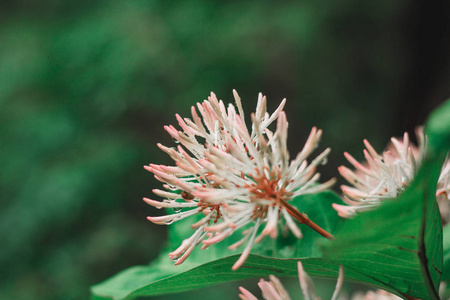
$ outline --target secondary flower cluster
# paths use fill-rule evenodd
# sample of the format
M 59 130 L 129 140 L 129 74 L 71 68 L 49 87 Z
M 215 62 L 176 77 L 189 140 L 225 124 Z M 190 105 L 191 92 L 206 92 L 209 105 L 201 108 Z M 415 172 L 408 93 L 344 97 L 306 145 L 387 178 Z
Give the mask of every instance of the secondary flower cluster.
M 299 195 L 319 192 L 328 188 L 334 183 L 334 178 L 322 184 L 317 183 L 320 176 L 316 171 L 317 165 L 325 163 L 330 151 L 329 147 L 308 164 L 307 159 L 317 146 L 322 134 L 321 130 L 313 128 L 301 152 L 291 162 L 287 148 L 288 123 L 283 110 L 286 100 L 282 101 L 278 108 L 271 115 L 267 111 L 266 97 L 259 94 L 256 112 L 251 114 L 251 132 L 247 128 L 239 95 L 233 90 L 236 106 L 231 104 L 227 106 L 213 94 L 206 100 L 191 109 L 192 119 L 184 118 L 176 115 L 181 131 L 172 126 L 165 126 L 165 129 L 179 145 L 175 149 L 158 144 L 159 148 L 168 154 L 175 162 L 175 166 L 169 166 L 152 164 L 144 167 L 154 174 L 155 178 L 162 182 L 165 190 L 154 189 L 154 193 L 164 198 L 162 202 L 144 198 L 147 203 L 158 208 L 173 208 L 174 214 L 147 218 L 157 224 L 168 224 L 195 215 L 201 216 L 191 227 L 195 230 L 191 236 L 183 241 L 179 248 L 170 253 L 170 258 L 180 265 L 200 242 L 204 248 L 221 241 L 240 230 L 243 236 L 239 241 L 229 247 L 232 249 L 247 243 L 242 255 L 232 268 L 238 269 L 247 258 L 254 244 L 268 235 L 273 238 L 277 237 L 280 224 L 291 231 L 296 237 L 301 238 L 302 234 L 294 220 L 304 223 L 326 237 L 332 236 L 312 222 L 306 215 L 299 212 L 288 201 Z M 276 121 L 276 128 L 274 132 L 267 128 Z
M 377 207 L 384 199 L 397 197 L 413 180 L 417 174 L 418 170 L 422 164 L 426 150 L 426 137 L 424 134 L 423 127 L 418 127 L 416 131 L 418 146 L 416 146 L 410 142 L 408 134 L 406 132 L 402 139 L 391 138 L 391 142 L 383 153 L 379 154 L 367 140 L 363 140 L 366 147 L 363 152 L 366 159 L 365 163 L 361 164 L 347 152 L 343 154 L 356 170 L 353 171 L 344 166 L 339 167 L 339 172 L 352 186 L 340 186 L 345 196 L 343 200 L 347 205 L 332 204 L 340 216 L 346 218 L 352 217 L 357 213 L 373 209 Z M 442 168 L 437 186 L 436 197 L 441 214 L 442 222 L 445 224 L 450 221 L 450 161 L 448 157 Z
M 258 285 L 262 292 L 263 298 L 267 300 L 291 300 L 291 297 L 277 277 L 270 275 L 270 281 L 268 282 L 263 279 L 261 279 Z M 314 288 L 313 281 L 304 269 L 302 263 L 298 260 L 298 273 L 299 281 L 304 300 L 321 300 L 317 296 Z M 339 273 L 335 289 L 331 298 L 331 300 L 337 300 L 343 284 L 344 278 L 344 270 L 341 264 L 339 268 Z M 241 293 L 239 296 L 241 300 L 258 300 L 257 297 L 241 286 L 239 289 Z M 376 297 L 374 300 L 378 300 Z
M 357 169 L 353 171 L 344 166 L 339 167 L 339 172 L 353 187 L 343 185 L 341 188 L 345 196 L 343 199 L 348 206 L 334 204 L 333 206 L 342 217 L 350 217 L 359 212 L 370 210 L 379 205 L 382 200 L 389 198 L 394 198 L 404 190 L 413 180 L 422 163 L 425 152 L 425 139 L 423 128 L 419 127 L 416 131 L 416 134 L 419 145 L 418 147 L 410 143 L 408 133 L 404 134 L 403 139 L 392 138 L 387 150 L 380 155 L 367 140 L 363 140 L 366 147 L 363 152 L 368 163 L 361 164 L 347 152 L 344 153 L 345 157 Z
M 450 157 L 448 156 L 444 164 L 439 178 L 437 188 L 436 195 L 439 207 L 441 214 L 442 221 L 445 225 L 450 222 Z
M 270 281 L 266 281 L 262 278 L 258 284 L 258 285 L 261 290 L 263 298 L 266 300 L 292 300 L 288 292 L 277 277 L 270 275 L 269 277 Z M 301 290 L 303 295 L 303 299 L 308 300 L 319 300 L 322 299 L 318 297 L 314 288 L 313 281 L 304 269 L 302 264 L 299 260 L 298 265 L 298 273 Z M 350 299 L 353 300 L 399 300 L 402 298 L 383 290 L 376 290 L 378 291 L 357 292 L 352 295 Z M 330 299 L 333 300 L 348 300 L 349 298 L 345 296 L 339 296 L 344 280 L 344 269 L 341 264 L 339 268 L 339 273 L 335 289 Z M 241 300 L 258 300 L 258 298 L 243 287 L 239 287 L 240 292 L 239 296 Z

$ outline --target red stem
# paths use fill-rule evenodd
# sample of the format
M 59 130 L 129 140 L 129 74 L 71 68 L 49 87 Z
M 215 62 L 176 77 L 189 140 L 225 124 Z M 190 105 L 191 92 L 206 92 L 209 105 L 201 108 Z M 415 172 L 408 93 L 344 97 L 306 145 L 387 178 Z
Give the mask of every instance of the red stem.
M 284 200 L 280 199 L 281 202 L 286 209 L 289 214 L 297 219 L 301 224 L 305 224 L 318 233 L 328 239 L 334 239 L 334 236 L 329 233 L 309 219 L 309 217 L 305 214 L 301 213 Z

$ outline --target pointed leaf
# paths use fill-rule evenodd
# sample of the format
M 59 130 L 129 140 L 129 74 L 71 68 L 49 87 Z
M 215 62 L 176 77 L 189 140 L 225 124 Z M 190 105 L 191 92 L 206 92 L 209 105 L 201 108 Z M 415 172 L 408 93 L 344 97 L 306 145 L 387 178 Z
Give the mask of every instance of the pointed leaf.
M 432 114 L 427 125 L 427 135 L 429 140 L 426 160 L 416 179 L 410 187 L 396 199 L 385 201 L 379 209 L 362 214 L 344 224 L 335 241 L 327 245 L 324 257 L 330 261 L 343 263 L 345 270 L 352 270 L 371 277 L 381 284 L 389 286 L 400 294 L 427 299 L 439 299 L 438 292 L 442 269 L 442 226 L 435 196 L 437 181 L 445 156 L 450 147 L 450 101 L 448 101 Z
M 440 168 L 439 162 L 430 162 L 425 164 L 411 187 L 396 199 L 384 202 L 379 209 L 361 214 L 343 225 L 334 242 L 328 244 L 325 248 L 324 258 L 335 263 L 342 263 L 346 271 L 353 270 L 397 291 L 397 294 L 403 294 L 424 299 L 438 299 L 438 289 L 442 265 L 441 222 L 435 198 L 435 188 Z
M 148 266 L 138 266 L 130 268 L 103 282 L 91 288 L 93 293 L 99 299 L 124 299 L 128 297 L 163 294 L 178 292 L 225 282 L 258 276 L 265 276 L 273 273 L 282 276 L 293 276 L 297 274 L 296 261 L 272 260 L 266 257 L 286 258 L 299 257 L 320 257 L 321 253 L 316 244 L 316 240 L 326 240 L 314 231 L 305 226 L 300 226 L 304 236 L 300 241 L 292 236 L 280 237 L 275 240 L 267 238 L 262 242 L 255 245 L 252 252 L 267 257 L 251 255 L 244 265 L 235 272 L 230 269 L 239 256 L 234 254 L 226 247 L 241 238 L 239 234 L 228 238 L 216 245 L 212 245 L 206 250 L 202 250 L 197 247 L 186 261 L 177 267 L 173 265 L 166 252 L 155 262 Z M 293 199 L 290 203 L 302 211 L 307 212 L 309 217 L 321 227 L 333 234 L 341 223 L 340 219 L 331 207 L 332 203 L 342 201 L 334 192 L 324 192 L 318 194 L 301 196 Z M 193 232 L 190 226 L 191 220 L 185 219 L 172 225 L 169 238 L 171 245 L 168 249 L 174 249 Z M 316 261 L 316 265 L 331 271 L 326 271 L 334 276 L 338 267 L 332 264 L 319 265 Z M 290 267 L 276 268 L 280 263 L 285 264 Z

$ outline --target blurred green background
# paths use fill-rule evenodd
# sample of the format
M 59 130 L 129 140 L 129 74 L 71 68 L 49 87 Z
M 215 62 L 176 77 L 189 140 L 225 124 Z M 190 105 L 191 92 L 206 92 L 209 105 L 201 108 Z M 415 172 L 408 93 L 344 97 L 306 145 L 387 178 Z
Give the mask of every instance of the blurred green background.
M 325 130 L 321 148 L 333 147 L 328 165 L 322 168 L 324 180 L 337 175 L 336 167 L 344 162 L 342 151 L 349 151 L 361 159 L 362 139 L 367 138 L 381 151 L 391 136 L 397 136 L 423 122 L 429 112 L 450 95 L 450 13 L 448 1 L 307 1 L 66 1 L 1 1 L 0 8 L 0 249 L 0 299 L 85 299 L 89 297 L 89 287 L 127 267 L 150 262 L 164 246 L 167 228 L 151 224 L 145 216 L 159 213 L 141 201 L 142 196 L 153 197 L 151 190 L 160 186 L 142 166 L 149 163 L 171 164 L 156 146 L 157 141 L 169 146 L 174 143 L 161 127 L 167 124 L 176 124 L 175 113 L 190 117 L 190 106 L 206 98 L 211 90 L 226 102 L 233 101 L 232 88 L 239 90 L 247 114 L 254 110 L 258 91 L 267 94 L 271 111 L 286 96 L 290 132 L 289 148 L 294 155 L 300 150 L 312 125 Z M 237 299 L 237 283 L 199 291 L 204 299 Z M 182 295 L 183 299 L 198 298 L 198 291 Z M 245 284 L 250 289 L 256 289 L 256 279 Z

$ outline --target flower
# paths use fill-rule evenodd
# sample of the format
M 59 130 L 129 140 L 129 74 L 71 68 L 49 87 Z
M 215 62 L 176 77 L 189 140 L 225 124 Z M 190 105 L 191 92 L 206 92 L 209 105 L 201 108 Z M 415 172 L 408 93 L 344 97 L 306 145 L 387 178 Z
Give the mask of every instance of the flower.
M 450 157 L 448 156 L 442 168 L 438 181 L 437 189 L 436 194 L 437 200 L 439 207 L 443 224 L 447 224 L 450 220 Z
M 363 152 L 368 163 L 361 164 L 347 152 L 344 153 L 345 157 L 357 169 L 353 171 L 343 165 L 338 168 L 339 172 L 353 187 L 343 185 L 341 188 L 345 196 L 343 200 L 347 205 L 332 204 L 340 216 L 345 217 L 350 217 L 358 212 L 370 210 L 376 207 L 385 199 L 390 198 L 394 198 L 404 190 L 413 180 L 422 163 L 425 152 L 425 137 L 423 131 L 423 127 L 416 128 L 416 134 L 418 142 L 418 147 L 410 143 L 408 133 L 404 134 L 403 139 L 392 138 L 387 150 L 380 155 L 375 150 L 367 140 L 363 140 L 366 147 Z
M 278 278 L 272 275 L 269 276 L 270 281 L 266 281 L 262 278 L 258 284 L 258 285 L 262 292 L 263 298 L 267 300 L 290 300 L 291 298 L 289 294 L 284 287 Z M 301 262 L 299 260 L 298 265 L 298 273 L 300 285 L 304 300 L 320 300 L 315 291 L 312 279 L 305 271 Z M 378 291 L 356 292 L 351 296 L 351 300 L 399 300 L 402 298 L 383 290 L 376 290 Z M 346 296 L 338 297 L 342 288 L 344 280 L 344 269 L 341 264 L 339 267 L 339 273 L 336 285 L 331 300 L 344 299 L 349 299 Z M 259 299 L 243 287 L 239 287 L 241 294 L 239 294 L 240 299 L 245 300 L 257 300 Z
M 230 103 L 227 108 L 213 93 L 202 103 L 196 103 L 201 119 L 194 106 L 191 110 L 193 120 L 176 115 L 181 131 L 172 126 L 165 126 L 166 131 L 180 144 L 176 149 L 157 145 L 175 161 L 176 166 L 168 166 L 151 164 L 144 167 L 154 174 L 156 179 L 164 183 L 165 190 L 154 189 L 155 194 L 165 198 L 162 202 L 144 198 L 147 203 L 158 208 L 165 207 L 175 209 L 175 214 L 147 218 L 156 224 L 168 224 L 196 214 L 203 214 L 203 218 L 190 226 L 196 230 L 191 237 L 183 241 L 180 247 L 169 255 L 178 265 L 187 258 L 197 244 L 202 243 L 204 248 L 223 240 L 242 228 L 243 238 L 229 248 L 233 249 L 247 242 L 245 249 L 233 269 L 240 267 L 248 256 L 254 243 L 269 235 L 273 238 L 277 237 L 279 223 L 281 219 L 296 237 L 301 238 L 301 232 L 292 217 L 309 226 L 325 236 L 328 234 L 288 203 L 295 196 L 325 190 L 334 183 L 334 179 L 316 185 L 320 175 L 315 173 L 316 166 L 324 162 L 330 150 L 329 147 L 309 164 L 306 160 L 317 146 L 323 131 L 313 127 L 304 147 L 294 160 L 290 162 L 286 144 L 288 124 L 283 108 L 287 100 L 283 100 L 273 114 L 267 113 L 266 98 L 259 94 L 256 112 L 251 115 L 252 131 L 247 130 L 240 98 L 233 90 L 237 109 Z M 272 132 L 267 127 L 277 120 L 276 132 Z
M 270 281 L 268 282 L 263 279 L 262 278 L 258 284 L 261 290 L 263 298 L 267 300 L 291 300 L 290 296 L 277 277 L 270 275 Z M 301 262 L 298 260 L 298 273 L 300 285 L 303 294 L 304 300 L 320 300 L 320 298 L 316 295 L 312 280 L 309 276 L 305 271 Z M 331 300 L 337 300 L 343 284 L 344 276 L 344 270 L 342 265 L 340 265 L 339 270 L 339 274 L 336 285 L 335 290 L 332 296 Z M 239 296 L 242 300 L 258 300 L 257 297 L 250 293 L 249 291 L 242 287 L 238 287 L 241 293 Z
M 282 284 L 276 276 L 270 275 L 270 281 L 266 281 L 262 278 L 258 284 L 262 292 L 263 298 L 268 300 L 272 299 L 283 300 L 291 300 L 290 296 Z M 239 289 L 242 294 L 239 295 L 240 299 L 245 300 L 257 300 L 257 298 L 247 290 L 243 287 L 239 287 Z
M 332 204 L 340 216 L 348 218 L 353 216 L 358 212 L 370 210 L 378 206 L 380 202 L 387 198 L 394 198 L 403 191 L 413 180 L 422 163 L 425 154 L 426 146 L 426 138 L 423 131 L 423 127 L 416 128 L 416 135 L 420 146 L 417 147 L 409 142 L 409 138 L 407 133 L 405 133 L 402 141 L 391 137 L 391 142 L 388 146 L 388 150 L 379 155 L 367 140 L 364 140 L 367 150 L 363 150 L 368 163 L 363 165 L 346 152 L 344 154 L 347 159 L 357 170 L 353 171 L 344 166 L 339 167 L 339 172 L 353 187 L 343 185 L 341 188 L 345 196 L 343 200 L 347 205 Z M 436 198 L 439 208 L 443 224 L 447 224 L 450 220 L 450 159 L 448 156 L 442 167 L 437 186 L 436 193 Z
M 301 262 L 299 260 L 298 265 L 299 279 L 302 290 L 303 295 L 305 300 L 320 300 L 320 298 L 316 296 L 312 280 L 309 276 L 305 271 Z M 339 268 L 338 278 L 336 284 L 335 289 L 331 298 L 331 300 L 337 300 L 342 287 L 344 279 L 344 269 L 342 265 L 340 265 Z

